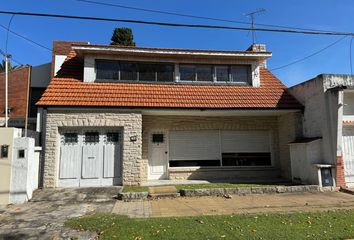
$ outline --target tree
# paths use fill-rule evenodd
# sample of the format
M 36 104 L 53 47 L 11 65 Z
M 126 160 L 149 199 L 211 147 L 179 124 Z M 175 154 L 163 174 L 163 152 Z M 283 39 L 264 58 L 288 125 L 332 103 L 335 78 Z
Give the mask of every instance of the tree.
M 8 70 L 11 71 L 16 69 L 20 67 L 22 66 L 16 66 L 11 64 L 11 62 L 8 62 Z M 2 60 L 2 63 L 0 65 L 0 72 L 5 72 L 5 64 L 6 66 L 5 60 Z
M 111 45 L 131 46 L 135 46 L 136 45 L 134 41 L 133 42 L 134 37 L 131 29 L 129 28 L 115 28 L 111 39 Z

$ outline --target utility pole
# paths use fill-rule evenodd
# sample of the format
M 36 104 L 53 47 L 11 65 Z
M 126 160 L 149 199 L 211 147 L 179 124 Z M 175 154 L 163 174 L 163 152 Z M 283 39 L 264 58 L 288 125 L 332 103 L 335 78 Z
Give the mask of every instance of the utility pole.
M 9 66 L 8 67 L 9 58 L 12 56 L 6 53 L 5 54 L 5 126 L 7 129 L 8 125 L 8 76 Z
M 255 11 L 247 14 L 245 15 L 251 19 L 250 28 L 252 29 L 250 30 L 252 35 L 252 44 L 255 44 L 255 37 L 254 22 L 255 15 L 259 15 L 266 12 L 266 10 L 262 8 L 260 9 L 258 9 Z

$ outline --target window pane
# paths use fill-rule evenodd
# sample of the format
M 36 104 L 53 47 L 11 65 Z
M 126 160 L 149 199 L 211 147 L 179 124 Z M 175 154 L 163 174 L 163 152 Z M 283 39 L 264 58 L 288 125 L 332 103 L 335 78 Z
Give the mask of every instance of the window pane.
M 152 142 L 155 143 L 163 143 L 164 141 L 164 134 L 153 134 L 152 137 Z
M 195 70 L 195 66 L 181 65 L 180 68 L 180 80 L 185 81 L 195 81 L 196 74 Z
M 88 143 L 98 143 L 99 141 L 99 133 L 97 132 L 86 132 L 85 135 L 85 142 Z
M 220 166 L 220 161 L 218 160 L 187 160 L 183 161 L 179 160 L 173 160 L 169 161 L 169 166 L 172 167 L 205 167 L 216 166 Z
M 64 136 L 64 142 L 67 143 L 77 143 L 78 141 L 78 137 L 77 133 L 65 133 Z
M 222 162 L 223 166 L 271 166 L 271 153 L 222 153 Z
M 216 66 L 216 75 L 217 81 L 229 81 L 229 67 L 227 66 Z
M 96 61 L 97 76 L 95 77 L 98 79 L 111 79 L 118 80 L 119 78 L 119 64 L 118 62 L 110 61 Z
M 212 66 L 198 66 L 196 67 L 197 77 L 197 81 L 213 81 L 213 75 Z
M 173 82 L 174 80 L 174 65 L 170 65 L 158 64 L 157 67 L 157 81 L 162 82 Z
M 121 62 L 120 65 L 121 76 L 120 80 L 137 80 L 137 65 L 134 63 L 125 62 Z
M 138 65 L 139 71 L 139 81 L 156 81 L 156 64 L 143 63 L 139 63 Z
M 241 66 L 232 66 L 231 69 L 231 76 L 232 82 L 247 83 L 251 82 L 250 81 L 250 75 L 251 69 L 250 71 L 250 66 L 243 65 L 245 66 L 239 65 Z
M 107 133 L 107 142 L 111 143 L 115 143 L 119 142 L 119 133 Z

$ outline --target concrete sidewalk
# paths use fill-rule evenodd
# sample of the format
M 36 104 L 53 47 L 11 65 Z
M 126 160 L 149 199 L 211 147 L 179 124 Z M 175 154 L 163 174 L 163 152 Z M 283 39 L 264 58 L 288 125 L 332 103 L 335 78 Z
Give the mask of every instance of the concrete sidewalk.
M 111 213 L 139 218 L 144 217 L 160 217 L 183 216 L 214 215 L 252 213 L 277 212 L 315 211 L 335 209 L 347 209 L 354 208 L 354 196 L 339 192 L 327 192 L 323 193 L 295 193 L 273 194 L 252 195 L 242 196 L 234 196 L 230 199 L 218 197 L 203 197 L 162 199 L 147 201 L 127 202 L 117 201 Z

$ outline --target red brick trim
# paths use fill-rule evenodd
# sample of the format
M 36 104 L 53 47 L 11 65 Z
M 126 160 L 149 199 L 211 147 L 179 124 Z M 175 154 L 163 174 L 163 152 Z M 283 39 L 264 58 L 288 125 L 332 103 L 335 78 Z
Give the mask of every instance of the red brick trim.
M 336 165 L 336 183 L 337 187 L 346 187 L 346 185 L 344 173 L 344 164 L 343 157 L 341 156 L 337 156 Z

